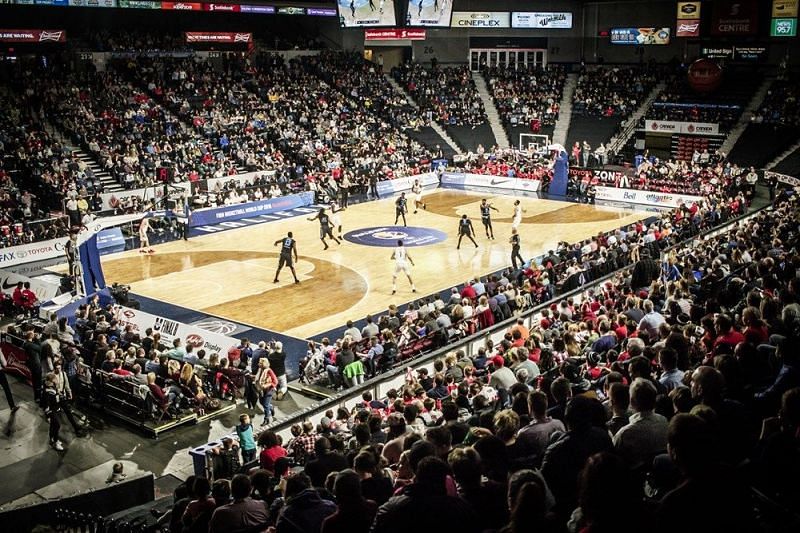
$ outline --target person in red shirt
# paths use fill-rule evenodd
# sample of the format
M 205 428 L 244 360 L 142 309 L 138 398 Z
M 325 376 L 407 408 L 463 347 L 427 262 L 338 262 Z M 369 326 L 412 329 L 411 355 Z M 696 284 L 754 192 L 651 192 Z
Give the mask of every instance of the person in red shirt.
M 259 456 L 259 462 L 262 469 L 267 470 L 270 474 L 274 474 L 275 464 L 278 459 L 287 456 L 287 450 L 280 445 L 278 437 L 274 431 L 265 431 L 258 436 L 258 444 L 262 449 Z
M 745 337 L 739 332 L 733 329 L 733 323 L 730 317 L 724 314 L 719 314 L 716 318 L 714 324 L 717 335 L 714 341 L 712 350 L 714 355 L 726 353 L 732 353 L 738 343 L 745 342 Z
M 742 314 L 742 321 L 746 328 L 743 333 L 744 338 L 751 344 L 755 346 L 762 344 L 767 343 L 769 335 L 766 325 L 761 318 L 759 310 L 755 307 L 746 307 Z
M 465 283 L 465 287 L 461 290 L 460 295 L 463 298 L 468 298 L 474 300 L 478 297 L 475 290 L 470 283 L 470 281 Z

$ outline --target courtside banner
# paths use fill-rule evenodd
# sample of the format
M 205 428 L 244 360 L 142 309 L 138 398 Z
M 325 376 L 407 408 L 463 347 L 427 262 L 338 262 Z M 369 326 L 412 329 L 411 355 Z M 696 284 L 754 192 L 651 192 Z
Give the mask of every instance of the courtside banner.
M 194 227 L 218 224 L 222 222 L 231 221 L 264 215 L 268 215 L 277 212 L 307 206 L 313 204 L 315 193 L 306 191 L 298 194 L 285 196 L 272 199 L 235 205 L 195 210 L 191 212 L 189 226 Z
M 428 173 L 424 174 L 411 176 L 378 182 L 376 186 L 379 195 L 384 196 L 410 190 L 416 180 L 419 180 L 421 185 L 424 187 L 438 183 L 438 178 L 435 173 Z
M 0 29 L 0 42 L 27 43 L 37 43 L 56 42 L 61 43 L 66 42 L 66 30 L 60 30 L 24 29 Z
M 0 269 L 6 268 L 14 265 L 62 257 L 67 260 L 63 249 L 69 237 L 61 238 L 5 248 L 0 249 Z
M 244 32 L 185 32 L 185 39 L 187 43 L 223 43 L 227 44 L 240 43 L 250 43 L 253 39 L 252 33 Z
M 52 299 L 59 293 L 60 287 L 60 283 L 47 282 L 38 278 L 31 278 L 13 273 L 8 271 L 4 271 L 0 270 L 0 287 L 5 294 L 12 295 L 18 282 L 29 282 L 32 290 L 40 302 L 46 302 Z
M 222 356 L 226 356 L 229 349 L 238 347 L 240 341 L 236 339 L 208 331 L 195 326 L 189 325 L 119 305 L 116 317 L 123 331 L 127 325 L 131 325 L 135 333 L 144 338 L 147 328 L 152 328 L 154 332 L 160 332 L 162 343 L 172 345 L 174 339 L 179 338 L 184 341 L 184 345 L 192 345 L 196 351 L 200 349 L 206 350 L 207 354 L 218 353 Z
M 462 189 L 466 187 L 476 187 L 506 190 L 535 192 L 539 190 L 540 184 L 539 180 L 524 179 L 500 176 L 477 174 L 445 172 L 442 177 L 441 182 L 442 186 L 449 188 Z
M 126 199 L 137 197 L 145 201 L 156 199 L 154 200 L 158 201 L 164 196 L 164 186 L 153 186 L 151 187 L 141 188 L 115 192 L 111 193 L 100 193 L 102 204 L 102 210 L 116 209 L 122 207 Z M 171 184 L 170 187 L 182 189 L 188 195 L 191 185 L 188 181 L 175 184 Z M 170 196 L 174 193 L 170 191 Z
M 596 200 L 632 203 L 658 207 L 671 208 L 679 207 L 683 203 L 685 204 L 698 203 L 702 200 L 702 197 L 652 191 L 648 191 L 600 186 L 596 186 Z

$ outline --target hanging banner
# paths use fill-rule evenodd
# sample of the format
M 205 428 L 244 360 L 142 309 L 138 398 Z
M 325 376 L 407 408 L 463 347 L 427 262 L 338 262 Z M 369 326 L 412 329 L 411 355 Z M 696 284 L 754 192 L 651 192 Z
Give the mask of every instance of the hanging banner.
M 610 31 L 611 44 L 628 45 L 665 45 L 669 44 L 670 38 L 670 28 L 612 28 Z
M 187 43 L 222 43 L 226 44 L 241 43 L 250 43 L 253 39 L 253 34 L 244 32 L 185 32 L 185 39 Z
M 400 40 L 426 40 L 426 30 L 422 29 L 388 29 L 384 30 L 372 29 L 366 29 L 364 35 L 366 41 Z
M 451 27 L 456 28 L 510 28 L 511 13 L 507 12 L 479 12 L 455 11 L 452 16 Z
M 66 30 L 18 29 L 0 29 L 0 42 L 25 43 L 35 43 L 56 42 L 61 43 L 66 42 Z
M 758 8 L 756 0 L 716 0 L 713 5 L 711 35 L 722 36 L 757 35 Z
M 560 29 L 571 29 L 573 25 L 573 14 L 570 12 L 512 12 L 511 17 L 511 28 L 518 28 Z

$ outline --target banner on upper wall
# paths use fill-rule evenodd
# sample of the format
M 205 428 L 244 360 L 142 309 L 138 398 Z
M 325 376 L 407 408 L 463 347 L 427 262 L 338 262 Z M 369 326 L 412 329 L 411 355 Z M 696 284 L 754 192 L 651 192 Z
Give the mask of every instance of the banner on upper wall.
M 231 221 L 263 215 L 267 215 L 277 212 L 313 204 L 315 194 L 311 192 L 303 192 L 298 194 L 279 197 L 271 199 L 215 208 L 208 208 L 191 211 L 189 226 L 194 227 L 218 224 L 222 222 Z
M 210 3 L 208 4 L 204 4 L 204 8 L 206 11 L 217 12 L 241 12 L 240 4 L 224 4 Z
M 0 29 L 0 42 L 23 43 L 37 43 L 56 42 L 61 43 L 66 42 L 66 30 L 60 30 L 26 29 Z
M 153 332 L 158 332 L 161 336 L 162 343 L 171 346 L 175 338 L 180 338 L 186 346 L 192 345 L 195 350 L 203 349 L 209 354 L 218 353 L 224 358 L 230 349 L 238 347 L 240 342 L 236 339 L 162 317 L 126 307 L 121 306 L 116 316 L 122 330 L 130 324 L 135 332 L 144 338 L 147 328 L 152 328 Z
M 645 120 L 645 131 L 651 133 L 677 133 L 703 135 L 719 135 L 719 124 L 715 123 L 687 122 L 669 121 Z
M 69 6 L 76 7 L 85 7 L 108 8 L 113 8 L 117 7 L 117 0 L 69 0 Z
M 798 17 L 798 0 L 773 0 L 772 7 L 772 17 L 775 18 Z
M 573 14 L 570 12 L 512 12 L 511 17 L 511 28 L 566 29 L 571 29 L 573 26 Z
M 753 35 L 757 35 L 758 9 L 756 0 L 715 0 L 713 6 L 711 31 L 712 35 L 721 36 L 732 36 Z
M 143 9 L 161 9 L 161 3 L 157 0 L 117 0 L 118 5 L 120 8 Z
M 691 1 L 689 2 L 677 2 L 677 20 L 686 20 L 701 19 L 701 1 Z
M 415 181 L 419 180 L 421 185 L 424 187 L 431 185 L 438 184 L 438 178 L 436 174 L 432 172 L 419 175 L 403 177 L 390 180 L 379 181 L 376 186 L 379 196 L 391 195 L 410 190 L 413 186 Z
M 244 13 L 261 14 L 275 14 L 276 10 L 274 6 L 256 5 L 250 5 L 240 4 L 240 12 Z
M 596 195 L 596 200 L 630 203 L 668 208 L 674 208 L 678 207 L 682 204 L 687 204 L 700 202 L 702 198 L 698 196 L 685 195 L 679 194 L 648 191 L 601 186 L 595 187 Z
M 775 18 L 771 20 L 770 37 L 795 37 L 797 34 L 797 18 Z
M 489 29 L 506 28 L 510 28 L 511 12 L 485 12 L 463 11 L 454 11 L 452 16 L 451 27 L 456 28 L 485 28 Z
M 192 11 L 203 11 L 203 3 L 187 2 L 165 2 L 161 1 L 161 9 L 164 10 Z
M 610 35 L 611 44 L 628 45 L 667 45 L 670 41 L 670 28 L 611 28 Z
M 253 39 L 253 34 L 246 32 L 185 32 L 185 39 L 187 43 L 223 43 L 227 44 L 240 43 L 250 43 Z
M 366 29 L 364 33 L 365 41 L 403 40 L 426 40 L 426 30 L 422 29 L 396 29 Z
M 524 179 L 511 177 L 465 173 L 445 172 L 442 176 L 441 184 L 445 187 L 460 189 L 467 187 L 476 187 L 496 189 L 511 191 L 517 191 L 534 192 L 538 191 L 541 183 L 539 180 Z

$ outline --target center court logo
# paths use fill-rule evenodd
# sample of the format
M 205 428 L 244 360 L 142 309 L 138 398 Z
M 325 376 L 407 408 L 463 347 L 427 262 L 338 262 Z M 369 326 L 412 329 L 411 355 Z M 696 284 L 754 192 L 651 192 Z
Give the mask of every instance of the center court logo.
M 447 236 L 444 232 L 430 228 L 414 227 L 390 226 L 364 228 L 346 233 L 343 238 L 349 242 L 367 246 L 390 247 L 396 246 L 397 240 L 402 239 L 405 246 L 413 247 L 430 245 L 446 240 Z

